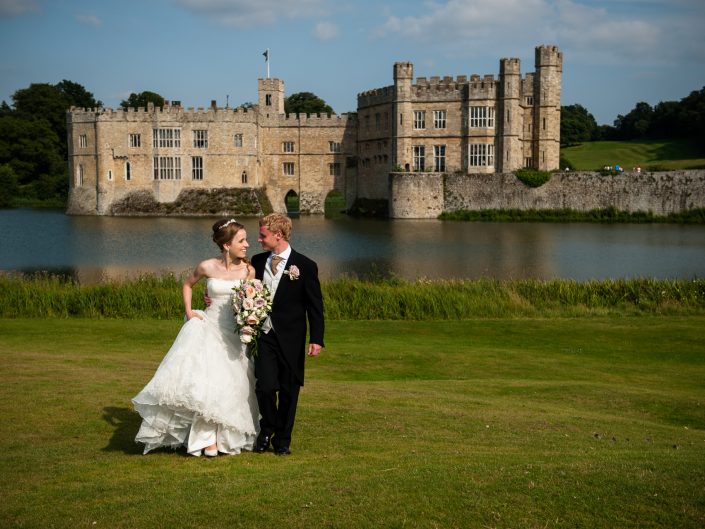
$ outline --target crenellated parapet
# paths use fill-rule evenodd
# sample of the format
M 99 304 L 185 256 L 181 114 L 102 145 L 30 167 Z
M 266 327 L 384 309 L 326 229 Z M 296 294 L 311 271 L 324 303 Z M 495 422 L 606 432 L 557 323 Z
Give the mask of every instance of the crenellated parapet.
M 358 108 L 362 108 L 372 106 L 386 104 L 393 102 L 396 94 L 394 85 L 370 90 L 358 94 L 357 98 L 358 102 Z
M 155 107 L 150 104 L 148 108 L 141 107 L 137 108 L 130 107 L 126 108 L 86 108 L 71 107 L 67 112 L 67 118 L 73 123 L 106 122 L 153 122 L 168 121 L 191 122 L 208 122 L 212 121 L 225 122 L 255 122 L 257 118 L 257 107 L 249 109 L 241 107 L 235 108 L 228 107 L 186 108 L 170 105 L 162 107 Z
M 281 114 L 279 115 L 270 115 L 269 117 L 260 119 L 260 124 L 264 126 L 271 127 L 340 127 L 344 128 L 357 122 L 354 115 L 343 114 L 339 115 L 335 114 Z

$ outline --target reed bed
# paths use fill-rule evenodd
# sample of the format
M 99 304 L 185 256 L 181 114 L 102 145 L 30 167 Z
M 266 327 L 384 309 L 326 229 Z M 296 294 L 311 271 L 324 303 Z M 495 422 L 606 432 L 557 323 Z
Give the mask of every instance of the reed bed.
M 705 313 L 705 280 L 619 279 L 581 282 L 570 280 L 523 280 L 503 281 L 491 279 L 465 280 L 425 280 L 407 281 L 396 279 L 365 281 L 354 278 L 342 278 L 322 283 L 326 315 L 329 320 L 398 320 L 425 321 L 479 318 L 630 315 L 648 314 L 693 315 Z M 113 281 L 92 285 L 83 285 L 64 277 L 42 274 L 29 276 L 0 276 L 0 318 L 62 318 L 177 319 L 182 318 L 181 279 L 175 276 L 149 276 L 122 282 Z M 194 306 L 202 306 L 203 285 L 199 284 L 194 291 Z

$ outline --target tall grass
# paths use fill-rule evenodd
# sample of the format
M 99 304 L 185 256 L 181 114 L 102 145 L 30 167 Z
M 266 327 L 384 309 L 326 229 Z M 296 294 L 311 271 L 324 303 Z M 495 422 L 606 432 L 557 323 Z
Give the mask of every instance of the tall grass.
M 411 320 L 422 321 L 479 318 L 571 316 L 588 315 L 677 314 L 702 314 L 705 310 L 705 280 L 663 280 L 649 279 L 611 280 L 580 282 L 569 280 L 526 280 L 502 281 L 490 279 L 441 281 L 388 279 L 371 282 L 350 278 L 343 278 L 323 283 L 326 318 L 333 320 Z M 0 318 L 72 318 L 178 319 L 182 316 L 181 281 L 175 276 L 156 277 L 148 276 L 132 281 L 84 285 L 56 276 L 0 276 Z M 202 306 L 203 285 L 198 285 L 194 291 L 194 307 Z
M 547 222 L 584 222 L 607 223 L 663 223 L 686 224 L 705 224 L 705 209 L 694 209 L 678 213 L 673 213 L 666 216 L 655 215 L 651 212 L 638 211 L 634 212 L 620 211 L 613 207 L 581 211 L 570 209 L 529 210 L 509 209 L 459 210 L 439 214 L 439 220 L 471 221 Z

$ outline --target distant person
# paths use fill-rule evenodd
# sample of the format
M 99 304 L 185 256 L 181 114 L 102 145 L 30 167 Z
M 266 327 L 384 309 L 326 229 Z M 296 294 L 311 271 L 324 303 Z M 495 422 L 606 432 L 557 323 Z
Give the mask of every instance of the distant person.
M 306 355 L 313 357 L 318 356 L 323 346 L 324 325 L 323 302 L 316 263 L 293 249 L 289 243 L 292 226 L 291 219 L 279 213 L 273 213 L 260 219 L 259 241 L 264 252 L 253 256 L 252 261 L 256 278 L 262 280 L 273 294 L 273 304 L 269 322 L 265 322 L 262 333 L 257 340 L 258 353 L 255 360 L 256 393 L 261 415 L 260 430 L 254 450 L 260 453 L 268 451 L 271 445 L 276 455 L 289 455 L 300 387 L 304 385 L 304 366 Z M 306 349 L 307 321 L 308 325 L 309 345 Z
M 248 246 L 245 227 L 233 219 L 221 219 L 213 225 L 213 240 L 220 249 L 221 255 L 201 262 L 183 283 L 182 296 L 187 320 L 151 380 L 132 401 L 143 420 L 135 441 L 144 443 L 144 454 L 159 447 L 177 448 L 184 445 L 189 454 L 195 456 L 215 456 L 219 453 L 236 454 L 243 450 L 252 450 L 258 434 L 258 410 L 255 392 L 254 363 L 236 332 L 234 315 L 231 303 L 232 289 L 246 279 L 254 279 L 256 269 L 246 260 Z M 192 310 L 192 287 L 205 277 L 211 303 L 205 311 Z

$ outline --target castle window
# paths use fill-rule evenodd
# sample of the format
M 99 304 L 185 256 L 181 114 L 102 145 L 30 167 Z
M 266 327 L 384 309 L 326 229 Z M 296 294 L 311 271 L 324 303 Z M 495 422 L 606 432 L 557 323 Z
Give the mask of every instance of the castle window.
M 534 102 L 534 100 L 533 96 L 527 96 L 526 99 L 526 105 L 529 106 L 533 106 Z
M 282 146 L 284 154 L 285 153 L 293 153 L 294 151 L 294 146 L 295 146 L 294 142 L 286 141 L 287 142 L 283 142 Z
M 286 176 L 294 176 L 295 174 L 295 164 L 292 162 L 284 162 L 283 165 L 283 174 Z
M 414 129 L 425 129 L 425 111 L 414 111 Z
M 329 148 L 330 152 L 337 153 L 341 152 L 341 143 L 339 142 L 331 142 L 333 141 L 329 142 Z
M 445 171 L 446 165 L 446 145 L 434 145 L 434 170 L 437 172 L 441 172 Z
M 129 137 L 128 144 L 130 148 L 137 148 L 141 147 L 141 135 L 139 134 L 131 133 L 133 134 L 129 134 Z
M 237 147 L 242 147 L 243 145 L 243 135 L 241 134 L 235 134 L 234 137 L 234 146 Z
M 193 130 L 193 148 L 208 148 L 208 130 Z
M 245 172 L 244 170 L 241 176 L 241 183 L 246 184 L 247 184 L 248 178 L 246 170 Z
M 180 129 L 174 128 L 162 128 L 160 129 L 153 129 L 153 146 L 159 148 L 180 148 Z
M 433 111 L 434 119 L 434 128 L 439 129 L 446 129 L 446 110 L 437 110 Z
M 381 126 L 381 115 L 380 113 L 376 113 L 375 116 L 375 122 L 376 130 L 380 130 Z
M 389 128 L 389 116 L 388 112 L 385 112 L 384 115 L 384 128 L 385 130 Z
M 108 170 L 108 180 L 111 181 L 112 181 L 113 177 L 112 179 L 112 170 Z
M 546 130 L 546 118 L 543 118 L 542 121 L 542 126 L 543 130 Z
M 153 158 L 154 176 L 154 180 L 181 180 L 181 161 L 180 157 L 164 156 L 156 156 Z
M 77 181 L 76 183 L 77 187 L 82 187 L 84 183 L 84 174 L 85 176 L 84 166 L 81 164 L 79 164 L 78 169 Z
M 485 167 L 494 165 L 494 144 L 486 144 L 469 144 L 469 150 L 468 165 L 471 167 Z
M 190 159 L 192 159 L 192 180 L 203 180 L 203 158 L 200 156 L 194 156 Z
M 421 145 L 413 146 L 413 171 L 425 171 L 425 146 Z
M 528 168 L 532 168 L 533 164 L 532 158 L 530 157 L 525 157 L 524 167 Z
M 125 164 L 125 179 L 128 181 L 132 180 L 131 179 L 131 165 L 129 161 L 126 161 Z
M 267 106 L 271 106 L 272 104 L 272 98 L 271 94 L 266 94 L 265 97 L 265 105 Z
M 87 148 L 87 136 L 84 134 L 83 134 L 79 136 L 79 147 L 82 148 Z
M 330 176 L 341 176 L 341 164 L 336 162 L 337 163 L 333 163 L 329 164 L 329 172 Z
M 495 125 L 495 111 L 494 107 L 476 106 L 470 106 L 470 128 L 493 128 Z

